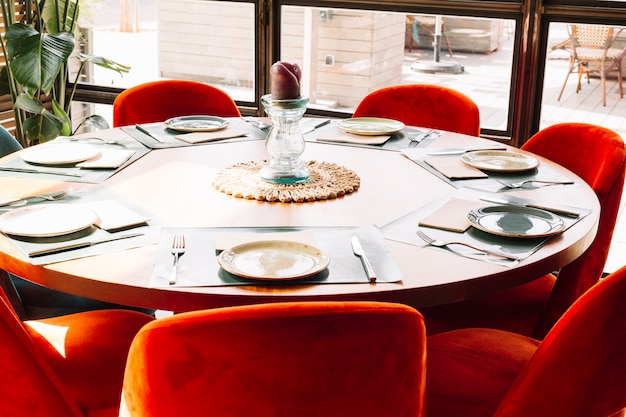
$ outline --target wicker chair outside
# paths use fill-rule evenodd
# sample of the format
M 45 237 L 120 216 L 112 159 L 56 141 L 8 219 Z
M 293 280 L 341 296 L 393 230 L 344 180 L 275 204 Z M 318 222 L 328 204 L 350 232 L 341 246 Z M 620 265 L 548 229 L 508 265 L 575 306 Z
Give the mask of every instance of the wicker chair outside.
M 569 27 L 571 52 L 569 69 L 557 100 L 560 100 L 567 83 L 570 73 L 578 71 L 578 81 L 576 93 L 581 90 L 581 82 L 583 75 L 587 76 L 588 83 L 591 74 L 596 74 L 600 76 L 601 82 L 603 106 L 606 106 L 606 75 L 612 71 L 617 71 L 617 75 L 620 98 L 623 98 L 622 75 L 622 61 L 626 54 L 626 47 L 621 49 L 612 47 L 615 39 L 622 29 L 616 32 L 613 27 L 598 25 L 573 25 Z

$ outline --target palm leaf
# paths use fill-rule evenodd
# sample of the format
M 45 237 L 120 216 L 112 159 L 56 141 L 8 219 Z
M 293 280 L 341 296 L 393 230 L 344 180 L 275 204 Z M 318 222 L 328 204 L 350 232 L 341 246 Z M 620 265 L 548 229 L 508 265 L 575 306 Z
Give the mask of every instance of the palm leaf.
M 75 44 L 74 36 L 68 32 L 62 32 L 52 35 L 39 32 L 33 28 L 21 23 L 16 23 L 7 29 L 5 36 L 9 63 L 12 73 L 16 80 L 23 85 L 25 91 L 31 98 L 40 93 L 49 94 L 62 67 L 74 50 Z

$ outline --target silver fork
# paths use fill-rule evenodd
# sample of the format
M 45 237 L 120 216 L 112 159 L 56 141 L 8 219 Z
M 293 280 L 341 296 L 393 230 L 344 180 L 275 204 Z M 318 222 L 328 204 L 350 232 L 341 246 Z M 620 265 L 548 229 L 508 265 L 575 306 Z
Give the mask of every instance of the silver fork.
M 508 188 L 517 188 L 521 187 L 525 184 L 530 183 L 537 183 L 553 185 L 558 185 L 573 184 L 573 181 L 556 181 L 546 180 L 530 179 L 521 181 L 508 183 L 497 179 L 498 182 Z
M 438 134 L 439 133 L 436 129 L 432 129 L 425 132 L 417 133 L 419 134 L 409 136 L 410 141 L 413 142 L 418 143 L 434 134 Z
M 446 242 L 434 239 L 427 235 L 422 231 L 418 229 L 416 233 L 422 239 L 428 244 L 435 247 L 446 247 L 455 244 L 464 246 L 483 253 L 500 257 L 512 260 L 520 261 L 520 258 L 513 255 L 510 255 L 495 251 L 491 251 L 491 250 L 474 246 L 465 242 L 456 241 L 452 241 Z
M 173 264 L 170 276 L 169 282 L 170 286 L 176 284 L 179 259 L 185 252 L 185 238 L 183 234 L 175 234 L 172 244 L 171 252 L 174 257 Z

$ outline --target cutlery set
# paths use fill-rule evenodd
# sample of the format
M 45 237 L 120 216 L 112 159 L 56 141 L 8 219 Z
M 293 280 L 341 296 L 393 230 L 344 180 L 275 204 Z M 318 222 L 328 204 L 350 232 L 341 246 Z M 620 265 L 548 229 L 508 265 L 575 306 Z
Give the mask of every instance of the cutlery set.
M 448 247 L 452 245 L 459 245 L 467 247 L 474 250 L 485 254 L 499 257 L 516 261 L 520 261 L 520 258 L 513 255 L 506 254 L 502 252 L 487 249 L 478 247 L 465 242 L 459 241 L 441 241 L 433 238 L 427 235 L 421 230 L 417 230 L 417 235 L 429 245 L 436 247 Z
M 410 142 L 408 147 L 415 147 L 421 142 L 426 139 L 433 137 L 437 137 L 442 133 L 436 129 L 432 129 L 424 132 L 419 132 L 415 134 L 409 134 L 407 135 Z
M 185 253 L 186 249 L 185 237 L 184 234 L 175 234 L 172 243 L 171 249 L 171 253 L 173 256 L 173 263 L 170 275 L 169 282 L 170 285 L 175 285 L 177 281 L 177 278 L 179 262 L 180 257 Z
M 357 236 L 352 236 L 351 243 L 354 254 L 359 257 L 361 261 L 370 282 L 376 282 L 377 277 L 369 260 L 365 253 L 359 240 Z

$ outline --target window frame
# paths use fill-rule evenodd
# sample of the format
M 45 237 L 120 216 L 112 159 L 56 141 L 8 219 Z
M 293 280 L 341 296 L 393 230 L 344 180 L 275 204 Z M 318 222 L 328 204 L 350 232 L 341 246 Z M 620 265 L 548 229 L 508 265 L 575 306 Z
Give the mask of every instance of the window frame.
M 472 0 L 468 1 L 440 0 L 409 1 L 403 0 L 348 0 L 336 1 L 314 0 L 310 1 L 296 0 L 255 0 L 244 3 L 254 3 L 256 17 L 255 23 L 256 39 L 255 52 L 257 65 L 255 73 L 255 99 L 251 102 L 237 102 L 243 115 L 263 115 L 259 99 L 269 89 L 269 69 L 272 63 L 280 58 L 280 49 L 281 6 L 293 6 L 330 8 L 348 8 L 397 12 L 412 14 L 449 14 L 461 16 L 510 19 L 515 21 L 515 41 L 508 114 L 508 126 L 506 131 L 482 129 L 481 136 L 520 146 L 533 134 L 539 130 L 544 72 L 546 58 L 549 23 L 554 22 L 578 21 L 582 23 L 594 23 L 619 25 L 626 21 L 626 3 L 615 1 L 561 0 Z M 104 104 L 112 104 L 115 97 L 124 89 L 86 84 L 78 84 L 75 100 Z M 310 114 L 330 117 L 338 115 L 332 111 L 309 109 Z

